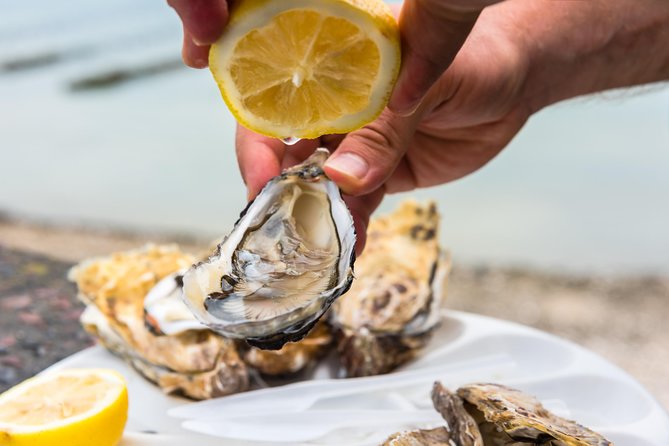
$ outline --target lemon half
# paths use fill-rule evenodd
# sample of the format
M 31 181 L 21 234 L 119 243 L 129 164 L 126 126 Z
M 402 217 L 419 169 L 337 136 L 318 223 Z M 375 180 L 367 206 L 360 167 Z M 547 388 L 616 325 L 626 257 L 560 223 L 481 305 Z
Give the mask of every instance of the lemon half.
M 127 418 L 128 400 L 126 385 L 122 376 L 114 371 L 101 369 L 68 369 L 56 372 L 49 372 L 24 381 L 0 395 L 0 445 L 24 446 L 114 446 L 120 441 Z
M 387 5 L 380 0 L 239 0 L 234 6 L 224 33 L 210 50 L 209 65 L 225 101 L 235 118 L 243 125 L 261 134 L 281 138 L 314 138 L 331 133 L 345 133 L 361 127 L 378 116 L 386 105 L 399 72 L 401 55 L 398 25 Z

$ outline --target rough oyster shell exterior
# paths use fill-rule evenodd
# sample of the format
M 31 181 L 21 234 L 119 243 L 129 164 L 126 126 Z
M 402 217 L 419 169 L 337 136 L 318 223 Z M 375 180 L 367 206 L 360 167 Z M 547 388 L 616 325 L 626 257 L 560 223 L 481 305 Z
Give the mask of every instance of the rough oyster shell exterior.
M 456 444 L 460 446 L 483 446 L 484 442 L 475 419 L 468 413 L 464 406 L 462 399 L 456 394 L 451 392 L 438 382 L 435 382 L 431 395 L 432 401 L 435 408 L 442 416 L 447 423 L 447 428 L 451 437 Z
M 611 446 L 612 444 L 599 434 L 571 420 L 556 416 L 544 408 L 537 399 L 512 388 L 497 384 L 471 384 L 458 389 L 457 393 L 466 403 L 467 410 L 477 421 L 486 444 L 519 445 L 570 446 Z
M 149 245 L 139 250 L 117 253 L 110 256 L 85 261 L 73 268 L 68 277 L 78 285 L 80 299 L 88 306 L 81 318 L 84 328 L 110 350 L 124 359 L 148 379 L 156 383 L 167 393 L 179 393 L 194 399 L 203 399 L 235 393 L 248 388 L 248 377 L 246 367 L 239 356 L 233 342 L 210 331 L 189 330 L 173 335 L 156 335 L 145 326 L 143 302 L 146 295 L 161 279 L 191 264 L 193 259 L 173 246 L 159 246 Z
M 477 423 L 464 407 L 463 400 L 456 394 L 443 387 L 440 382 L 435 382 L 431 395 L 434 407 L 442 416 L 446 422 L 446 426 L 432 429 L 418 429 L 409 431 L 399 432 L 390 436 L 382 446 L 485 446 L 479 430 Z
M 435 203 L 420 204 L 407 199 L 392 213 L 372 220 L 368 229 L 368 238 L 365 250 L 356 262 L 356 278 L 350 290 L 333 305 L 330 321 L 337 332 L 337 345 L 347 376 L 365 376 L 388 372 L 411 359 L 428 343 L 433 329 L 440 323 L 439 310 L 444 296 L 450 264 L 449 256 L 440 249 L 438 238 L 439 218 Z
M 451 436 L 447 428 L 443 427 L 439 427 L 432 429 L 419 429 L 399 432 L 390 436 L 381 446 L 461 446 L 457 443 L 453 443 L 451 440 Z
M 517 390 L 498 384 L 471 384 L 452 392 L 436 381 L 432 391 L 433 405 L 440 413 L 446 422 L 446 427 L 427 430 L 419 430 L 394 434 L 381 446 L 577 446 L 613 446 L 610 442 L 599 434 L 573 421 L 556 416 L 545 409 L 538 400 Z

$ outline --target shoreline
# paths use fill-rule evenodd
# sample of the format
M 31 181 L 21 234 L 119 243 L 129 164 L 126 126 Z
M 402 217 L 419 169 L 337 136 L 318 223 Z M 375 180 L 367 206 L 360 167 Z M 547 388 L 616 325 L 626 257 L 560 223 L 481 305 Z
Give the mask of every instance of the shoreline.
M 656 397 L 665 408 L 669 409 L 669 389 L 666 385 L 669 366 L 664 360 L 669 342 L 669 329 L 663 316 L 669 303 L 669 275 L 593 275 L 543 271 L 525 267 L 472 265 L 458 263 L 456 259 L 445 304 L 447 308 L 481 314 L 512 321 L 537 328 L 572 341 L 599 354 L 635 377 Z M 108 254 L 114 251 L 133 249 L 147 243 L 177 243 L 186 251 L 197 252 L 210 244 L 193 238 L 170 235 L 56 226 L 22 222 L 8 218 L 0 218 L 0 260 L 11 264 L 0 266 L 13 272 L 10 281 L 0 288 L 0 305 L 8 308 L 14 305 L 24 305 L 25 312 L 33 313 L 31 305 L 35 302 L 36 315 L 41 307 L 45 314 L 41 322 L 25 316 L 25 321 L 0 323 L 0 341 L 14 337 L 18 331 L 31 329 L 31 323 L 41 323 L 55 333 L 64 333 L 71 337 L 73 326 L 79 327 L 74 314 L 79 307 L 74 294 L 74 287 L 66 282 L 64 272 L 74 263 L 84 258 Z M 87 339 L 79 337 L 79 344 L 66 346 L 52 345 L 55 350 L 45 357 L 43 349 L 32 340 L 23 348 L 20 338 L 17 346 L 20 359 L 3 359 L 11 356 L 0 347 L 0 364 L 7 365 L 7 370 L 14 364 L 17 372 L 6 377 L 12 382 L 22 379 L 55 361 L 86 345 Z M 67 308 L 67 320 L 53 321 L 52 309 L 46 308 L 52 298 L 47 289 L 55 290 L 54 302 Z M 47 273 L 35 276 L 28 275 L 35 264 L 43 265 Z M 27 271 L 24 265 L 32 265 Z M 17 269 L 16 263 L 24 266 Z

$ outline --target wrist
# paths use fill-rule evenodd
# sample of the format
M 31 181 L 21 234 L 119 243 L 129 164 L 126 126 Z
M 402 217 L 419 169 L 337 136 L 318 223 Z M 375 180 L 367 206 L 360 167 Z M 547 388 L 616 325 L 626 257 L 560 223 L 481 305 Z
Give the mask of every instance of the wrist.
M 611 2 L 592 0 L 587 2 L 535 0 L 531 2 L 519 1 L 512 7 L 516 8 L 515 20 L 517 44 L 527 53 L 528 69 L 523 95 L 531 111 L 535 112 L 547 106 L 565 99 L 609 89 L 655 82 L 669 79 L 669 4 L 663 0 L 619 0 L 613 7 Z

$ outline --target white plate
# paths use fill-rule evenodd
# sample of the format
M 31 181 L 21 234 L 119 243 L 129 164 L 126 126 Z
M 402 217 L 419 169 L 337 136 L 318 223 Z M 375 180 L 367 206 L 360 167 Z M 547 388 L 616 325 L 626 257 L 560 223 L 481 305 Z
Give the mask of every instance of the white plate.
M 489 367 L 476 369 L 464 380 L 461 374 L 452 379 L 447 376 L 435 376 L 451 389 L 471 381 L 508 384 L 536 396 L 555 413 L 575 420 L 601 433 L 618 446 L 669 446 L 669 416 L 649 393 L 629 375 L 600 357 L 572 343 L 536 330 L 513 323 L 461 312 L 447 312 L 445 319 L 423 356 L 402 369 L 411 370 L 440 364 L 451 366 L 460 362 L 475 364 L 478 358 L 505 358 L 503 366 L 498 369 Z M 220 445 L 253 445 L 260 444 L 205 436 L 183 429 L 180 420 L 168 416 L 167 410 L 188 403 L 186 399 L 166 396 L 122 361 L 101 347 L 92 347 L 69 357 L 54 365 L 50 369 L 81 367 L 105 367 L 117 370 L 128 379 L 130 402 L 129 418 L 122 446 L 195 444 L 199 446 Z M 317 403 L 320 409 L 360 409 L 364 406 L 373 407 L 375 398 L 385 405 L 389 395 L 365 395 L 365 402 L 349 398 L 340 402 L 335 398 Z M 429 406 L 429 385 L 407 390 L 403 396 L 413 401 L 416 407 Z M 351 433 L 336 431 L 317 444 L 352 444 L 354 440 L 346 436 Z M 386 426 L 379 429 L 371 442 L 378 444 L 388 434 L 409 426 Z M 324 364 L 316 369 L 313 379 L 333 378 L 333 368 Z

